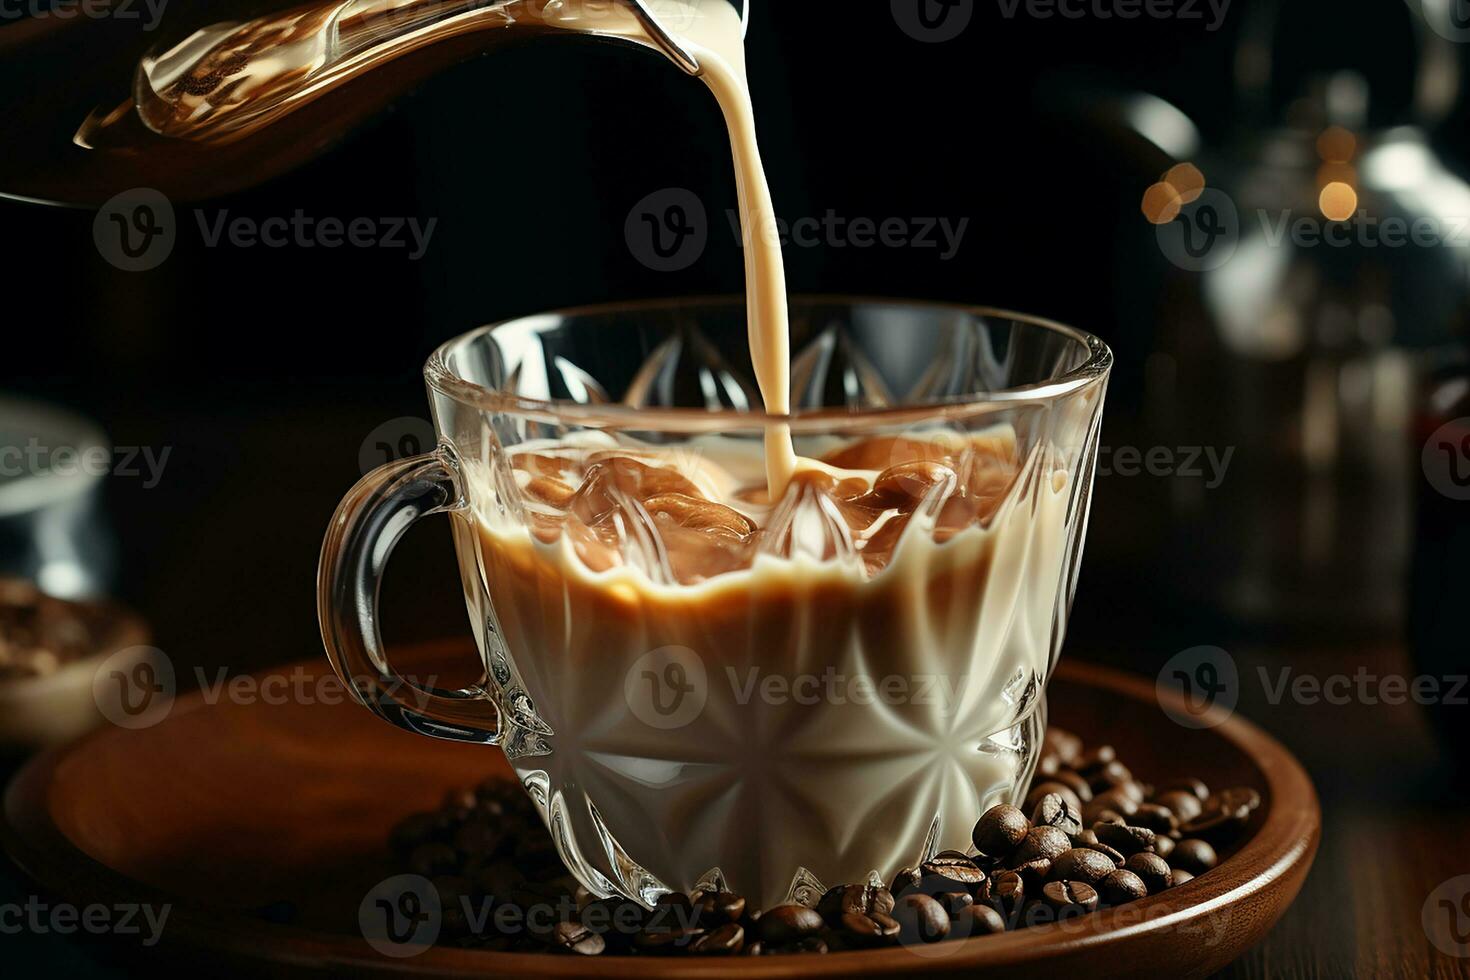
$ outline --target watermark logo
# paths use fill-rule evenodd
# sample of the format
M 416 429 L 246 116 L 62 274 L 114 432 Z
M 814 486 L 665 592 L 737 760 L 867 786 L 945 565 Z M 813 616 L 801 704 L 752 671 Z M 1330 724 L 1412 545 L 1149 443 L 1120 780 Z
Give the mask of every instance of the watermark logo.
M 645 196 L 632 207 L 625 222 L 625 238 L 630 251 L 641 264 L 656 272 L 675 272 L 687 269 L 700 259 L 708 244 L 710 230 L 707 212 L 703 202 L 694 192 L 684 188 L 664 188 Z
M 358 459 L 360 470 L 364 475 L 381 466 L 429 452 L 436 446 L 436 435 L 433 425 L 424 418 L 407 416 L 393 419 L 381 424 L 370 432 L 361 445 Z
M 171 711 L 176 696 L 176 679 L 171 659 L 158 648 L 139 646 L 123 649 L 113 654 L 100 664 L 93 678 L 93 698 L 103 717 L 118 727 L 137 730 L 153 726 L 164 720 Z
M 234 215 L 226 208 L 210 212 L 195 208 L 192 213 L 203 247 L 329 249 L 343 247 L 403 250 L 409 262 L 421 259 L 427 252 L 438 218 L 357 216 L 349 219 L 313 216 L 298 208 L 289 215 L 264 216 Z M 101 257 L 114 267 L 128 272 L 147 271 L 159 266 L 172 254 L 180 232 L 173 206 L 166 196 L 153 188 L 135 188 L 116 195 L 100 208 L 93 222 L 93 239 Z
M 113 266 L 124 271 L 135 272 L 153 270 L 169 257 L 175 245 L 177 230 L 174 212 L 170 201 L 160 191 L 147 187 L 127 190 L 116 195 L 103 204 L 94 218 L 93 238 L 100 255 Z
M 703 661 L 693 649 L 681 646 L 666 646 L 651 651 L 638 659 L 625 675 L 624 692 L 627 703 L 635 716 L 650 727 L 661 730 L 670 730 L 684 727 L 696 720 L 704 709 L 709 694 L 707 672 Z
M 1162 710 L 1179 725 L 1193 729 L 1216 727 L 1232 715 L 1238 701 L 1241 686 L 1237 667 L 1233 658 L 1227 651 L 1215 646 L 1196 646 L 1177 653 L 1167 661 L 1159 673 L 1156 682 L 1156 696 Z
M 1421 464 L 1426 478 L 1436 491 L 1453 500 L 1470 501 L 1470 417 L 1463 417 L 1448 422 L 1438 428 L 1425 443 L 1421 456 Z
M 361 933 L 373 949 L 389 957 L 406 958 L 418 955 L 431 947 L 438 938 L 442 923 L 441 897 L 433 883 L 423 876 L 408 874 L 391 877 L 381 882 L 366 894 L 360 904 L 358 914 Z
M 894 21 L 910 38 L 925 43 L 941 43 L 957 39 L 967 28 L 974 16 L 974 0 L 891 0 L 891 10 Z
M 1433 31 L 1443 38 L 1455 43 L 1470 42 L 1470 0 L 1420 0 L 1420 12 Z
M 1167 219 L 1156 223 L 1156 236 L 1160 249 L 1169 261 L 1183 270 L 1198 272 L 1212 271 L 1223 266 L 1233 257 L 1240 239 L 1241 223 L 1239 212 L 1233 200 L 1222 191 L 1212 188 L 1202 188 L 1163 205 L 1158 215 Z
M 1421 910 L 1421 923 L 1427 937 L 1436 948 L 1447 955 L 1460 958 L 1470 957 L 1470 875 L 1460 875 L 1442 883 L 1429 894 Z

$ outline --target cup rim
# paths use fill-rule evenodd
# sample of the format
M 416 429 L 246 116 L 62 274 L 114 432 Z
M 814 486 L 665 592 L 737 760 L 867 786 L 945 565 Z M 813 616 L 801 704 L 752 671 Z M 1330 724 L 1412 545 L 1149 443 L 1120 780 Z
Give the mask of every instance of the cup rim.
M 987 306 L 915 299 L 837 294 L 792 294 L 791 307 L 816 305 L 889 306 L 920 310 L 942 310 L 1005 319 L 1058 333 L 1084 346 L 1089 353 L 1083 363 L 1054 379 L 969 395 L 953 396 L 919 404 L 901 404 L 871 409 L 832 407 L 796 411 L 788 415 L 773 415 L 761 410 L 711 410 L 696 408 L 644 408 L 615 404 L 592 405 L 568 400 L 535 399 L 475 384 L 451 372 L 447 359 L 452 349 L 506 326 L 546 316 L 592 316 L 636 310 L 659 311 L 682 307 L 744 305 L 744 295 L 702 295 L 581 305 L 499 320 L 452 338 L 435 349 L 424 366 L 425 381 L 432 390 L 471 407 L 548 422 L 570 423 L 590 427 L 631 428 L 658 431 L 719 431 L 734 423 L 741 429 L 786 424 L 795 432 L 825 431 L 871 424 L 902 424 L 912 421 L 962 418 L 1000 407 L 1054 401 L 1105 382 L 1113 364 L 1113 352 L 1099 337 L 1047 318 Z

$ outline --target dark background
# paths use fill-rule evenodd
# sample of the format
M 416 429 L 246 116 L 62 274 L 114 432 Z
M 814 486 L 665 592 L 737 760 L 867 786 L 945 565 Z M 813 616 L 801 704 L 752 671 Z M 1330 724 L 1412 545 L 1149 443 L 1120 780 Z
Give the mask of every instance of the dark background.
M 160 485 L 113 479 L 107 493 L 122 547 L 118 594 L 150 616 L 163 649 L 244 668 L 313 652 L 315 543 L 338 497 L 357 476 L 361 441 L 384 421 L 427 414 L 419 371 L 432 347 L 475 326 L 534 311 L 586 303 L 742 289 L 740 254 L 724 218 L 735 197 L 722 125 L 710 94 L 652 53 L 562 39 L 498 49 L 443 72 L 311 164 L 245 192 L 176 207 L 177 242 L 167 261 L 150 272 L 120 272 L 101 257 L 92 237 L 92 212 L 1 202 L 10 308 L 0 388 L 72 407 L 101 422 L 116 445 L 172 450 Z M 1277 7 L 1235 0 L 1216 31 L 1207 5 L 1196 19 L 1040 19 L 982 2 L 959 39 L 921 44 L 898 27 L 886 4 L 755 4 L 749 35 L 750 72 L 767 166 L 779 215 L 969 219 L 959 254 L 944 262 L 935 248 L 787 248 L 790 289 L 939 299 L 1025 310 L 1080 326 L 1106 338 L 1118 355 L 1107 416 L 1112 431 L 1140 414 L 1145 364 L 1167 313 L 1160 292 L 1167 266 L 1138 202 L 1161 171 L 1126 138 L 1082 118 L 1114 95 L 1142 89 L 1166 97 L 1197 121 L 1214 153 L 1258 135 L 1322 67 L 1356 67 L 1371 80 L 1378 122 L 1407 121 L 1415 45 L 1407 10 L 1394 0 L 1343 5 L 1299 0 L 1283 7 L 1272 99 L 1264 112 L 1243 104 L 1232 82 L 1233 59 L 1249 18 Z M 394 217 L 436 221 L 427 255 L 412 262 L 403 248 L 206 247 L 196 210 L 211 224 L 219 217 Z M 711 245 L 692 269 L 653 273 L 629 252 L 622 226 L 634 202 L 664 187 L 690 187 L 708 204 Z M 419 615 L 390 617 L 390 630 L 441 632 L 461 626 L 451 565 L 437 561 L 390 593 Z M 1146 496 L 1145 479 L 1101 480 L 1089 561 L 1106 559 L 1126 496 Z M 1105 595 L 1098 576 L 1084 572 L 1075 633 L 1096 616 L 1162 612 L 1136 588 Z M 1434 136 L 1452 161 L 1466 157 L 1462 106 Z M 1127 579 L 1149 573 L 1129 558 Z
M 7 306 L 0 388 L 70 407 L 101 422 L 116 445 L 171 449 L 161 483 L 110 479 L 105 502 L 121 548 L 116 595 L 142 611 L 183 677 L 194 663 L 241 671 L 320 655 L 313 592 L 318 546 L 334 504 L 359 476 L 362 441 L 385 421 L 428 414 L 419 369 L 435 345 L 485 322 L 583 303 L 741 290 L 741 257 L 723 216 L 735 202 L 726 141 L 712 97 L 657 56 L 574 39 L 502 48 L 444 71 L 311 163 L 248 191 L 177 208 L 178 244 L 160 268 L 131 274 L 112 267 L 93 244 L 93 213 L 1 201 Z M 1235 0 L 1217 31 L 1207 4 L 1198 20 L 1006 17 L 998 2 L 975 3 L 972 25 L 953 42 L 922 44 L 898 28 L 886 2 L 803 3 L 756 0 L 747 45 L 762 145 L 779 215 L 970 219 L 959 254 L 948 262 L 923 249 L 787 248 L 790 289 L 938 299 L 1019 309 L 1078 325 L 1107 339 L 1117 356 L 1103 441 L 1128 441 L 1143 423 L 1145 367 L 1167 313 L 1161 286 L 1170 271 L 1138 204 L 1161 170 L 1119 133 L 1084 120 L 1087 110 L 1131 89 L 1160 94 L 1195 119 L 1217 159 L 1265 131 L 1317 70 L 1354 67 L 1371 81 L 1373 122 L 1408 122 L 1416 46 L 1406 7 L 1397 0 L 1286 3 L 1266 106 L 1247 105 L 1232 81 L 1235 56 L 1250 17 L 1278 7 Z M 1101 477 L 1067 651 L 1151 674 L 1176 650 L 1204 642 L 1232 649 L 1243 669 L 1287 659 L 1305 670 L 1407 670 L 1400 619 L 1364 629 L 1241 620 L 1191 594 L 1164 552 L 1169 539 L 1148 478 Z M 1329 813 L 1329 847 L 1353 848 L 1394 808 L 1433 809 L 1452 797 L 1447 769 L 1417 709 L 1268 707 L 1243 701 L 1240 709 L 1288 741 L 1312 771 Z M 427 255 L 411 262 L 404 249 L 205 246 L 192 210 L 236 216 L 407 217 L 437 221 Z M 385 620 L 389 643 L 466 631 L 447 527 L 412 534 L 387 575 Z M 664 187 L 689 187 L 708 204 L 711 246 L 690 270 L 651 272 L 630 253 L 622 227 L 635 201 Z M 1327 975 L 1341 975 L 1364 936 L 1338 918 L 1323 928 L 1314 906 L 1281 926 L 1319 935 Z M 1470 157 L 1464 103 L 1433 127 L 1433 144 L 1457 170 Z M 1463 834 L 1454 835 L 1443 871 L 1470 872 Z M 1283 960 L 1260 958 L 1244 971 L 1281 973 Z M 1319 890 L 1342 883 L 1319 858 Z

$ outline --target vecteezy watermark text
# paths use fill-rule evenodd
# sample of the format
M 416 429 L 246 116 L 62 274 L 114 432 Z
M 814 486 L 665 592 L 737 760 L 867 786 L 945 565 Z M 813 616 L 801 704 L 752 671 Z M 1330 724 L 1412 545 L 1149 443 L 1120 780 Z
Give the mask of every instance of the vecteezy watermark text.
M 355 218 L 347 220 L 335 217 L 314 218 L 297 208 L 290 217 L 276 216 L 259 219 L 242 216 L 231 217 L 228 210 L 222 209 L 209 216 L 202 209 L 194 212 L 203 241 L 207 247 L 217 247 L 223 240 L 238 248 L 264 247 L 335 248 L 345 245 L 360 248 L 410 248 L 406 256 L 413 262 L 423 257 L 438 220 L 433 217 L 422 223 L 414 217 Z
M 80 906 L 64 903 L 49 903 L 32 894 L 23 901 L 0 904 L 0 934 L 71 935 L 79 932 L 94 935 L 139 936 L 144 947 L 153 947 L 159 942 L 172 908 L 169 904 L 155 906 L 145 903 L 91 904 Z
M 385 698 L 425 711 L 439 676 L 382 678 L 358 675 L 345 681 L 335 674 L 310 671 L 298 666 L 287 672 L 231 676 L 228 668 L 193 668 L 192 673 L 200 699 L 207 705 L 226 703 L 237 705 L 331 705 Z M 173 662 L 163 651 L 152 647 L 129 647 L 114 653 L 99 665 L 93 677 L 93 697 L 102 716 L 119 727 L 142 730 L 167 719 L 177 698 L 178 682 Z
M 868 249 L 874 248 L 928 250 L 940 261 L 952 261 L 958 254 L 971 221 L 968 217 L 915 216 L 844 216 L 829 208 L 823 215 L 788 219 L 768 214 L 756 215 L 754 236 L 763 244 L 792 248 Z M 642 197 L 630 209 L 623 228 L 630 253 L 644 266 L 657 272 L 676 272 L 689 268 L 703 256 L 711 237 L 711 220 L 701 197 L 686 188 L 662 188 Z M 742 248 L 748 244 L 740 213 L 732 209 L 726 212 L 727 225 L 736 244 Z
M 158 450 L 153 447 L 122 446 L 109 448 L 105 446 L 45 445 L 36 437 L 30 437 L 24 446 L 0 446 L 0 478 L 15 478 L 20 476 L 50 474 L 65 477 L 82 475 L 93 476 L 142 477 L 144 489 L 152 489 L 158 485 L 172 448 L 167 445 Z
M 1362 665 L 1351 672 L 1321 674 L 1289 666 L 1258 666 L 1253 673 L 1241 673 L 1232 654 L 1218 647 L 1197 645 L 1172 656 L 1156 677 L 1159 706 L 1177 723 L 1188 728 L 1211 728 L 1224 722 L 1232 715 L 1248 683 L 1256 684 L 1266 703 L 1273 707 L 1288 703 L 1307 707 L 1360 705 L 1370 707 L 1412 704 L 1462 707 L 1470 705 L 1470 675 L 1409 675 L 1375 672 Z
M 152 31 L 158 26 L 168 0 L 0 0 L 0 22 L 28 19 L 44 20 L 48 19 L 63 20 L 84 19 L 97 20 L 140 21 L 142 31 Z
M 330 249 L 346 247 L 401 250 L 410 262 L 423 258 L 429 247 L 438 219 L 396 216 L 313 216 L 298 208 L 290 214 L 261 217 L 232 214 L 227 208 L 210 211 L 195 209 L 192 214 L 204 247 Z M 93 238 L 99 254 L 110 264 L 125 271 L 148 271 L 162 264 L 173 251 L 178 237 L 178 221 L 171 201 L 162 192 L 144 187 L 120 192 L 101 206 L 93 221 Z
M 1222 26 L 1233 0 L 995 0 L 1003 19 L 1011 20 L 1020 15 L 1039 20 L 1058 18 L 1073 20 L 1087 19 L 1100 21 L 1149 19 L 1188 22 L 1202 21 L 1206 31 L 1215 32 Z
M 803 217 L 789 221 L 778 217 L 765 224 L 763 233 L 769 244 L 778 244 L 783 247 L 812 248 L 816 247 L 865 249 L 879 246 L 892 249 L 910 248 L 938 250 L 939 261 L 950 261 L 957 255 L 970 222 L 968 217 L 954 219 L 936 216 L 871 218 L 867 217 L 846 218 L 829 208 L 822 217 Z M 744 240 L 739 211 L 727 210 L 727 220 L 736 241 L 743 246 Z
M 1209 446 L 1155 446 L 1144 449 L 1134 446 L 1113 447 L 1099 444 L 1097 451 L 1097 476 L 1102 477 L 1112 476 L 1132 477 L 1146 474 L 1155 477 L 1177 477 L 1189 479 L 1203 479 L 1205 488 L 1213 490 L 1222 485 L 1235 452 L 1235 447 L 1226 447 L 1222 450 Z

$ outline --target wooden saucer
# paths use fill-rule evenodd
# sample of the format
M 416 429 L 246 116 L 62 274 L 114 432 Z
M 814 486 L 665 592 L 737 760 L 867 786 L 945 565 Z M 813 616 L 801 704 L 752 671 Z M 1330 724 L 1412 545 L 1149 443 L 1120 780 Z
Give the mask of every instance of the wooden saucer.
M 1242 846 L 1217 868 L 1167 893 L 1073 921 L 915 949 L 708 961 L 676 958 L 586 958 L 434 948 L 408 959 L 390 959 L 371 949 L 358 931 L 358 906 L 372 886 L 398 871 L 385 849 L 386 832 L 401 816 L 437 806 L 446 792 L 510 770 L 498 750 L 429 740 L 398 731 L 345 700 L 324 663 L 314 662 L 261 675 L 255 698 L 209 702 L 200 692 L 180 698 L 162 723 L 137 731 L 108 728 L 31 760 L 7 788 L 1 837 L 10 856 L 52 896 L 78 904 L 144 902 L 172 905 L 160 943 L 135 953 L 151 965 L 163 957 L 209 962 L 212 972 L 296 974 L 304 970 L 441 977 L 795 978 L 921 974 L 938 977 L 1063 975 L 1069 969 L 1091 978 L 1149 975 L 1204 976 L 1226 964 L 1264 936 L 1299 891 L 1319 844 L 1320 812 L 1313 786 L 1297 761 L 1275 741 L 1238 716 L 1209 729 L 1183 729 L 1161 710 L 1152 682 L 1064 659 L 1049 687 L 1050 720 L 1093 742 L 1107 739 L 1144 779 L 1197 775 L 1214 787 L 1253 786 L 1265 797 Z M 291 925 L 272 924 L 259 910 L 290 907 Z M 425 649 L 426 655 L 470 655 L 458 642 Z

